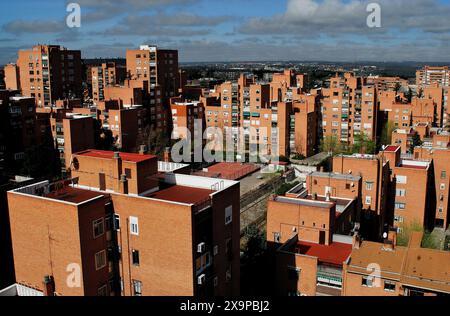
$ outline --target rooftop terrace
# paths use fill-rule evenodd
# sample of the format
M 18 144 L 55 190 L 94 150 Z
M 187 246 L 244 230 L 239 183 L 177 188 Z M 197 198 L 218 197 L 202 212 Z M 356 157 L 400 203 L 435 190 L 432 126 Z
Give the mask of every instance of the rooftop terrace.
M 318 258 L 319 263 L 331 264 L 332 265 L 342 266 L 344 262 L 348 259 L 352 251 L 352 245 L 343 243 L 335 242 L 329 245 L 323 245 L 301 241 L 300 241 L 290 250 L 293 252 L 299 254 Z

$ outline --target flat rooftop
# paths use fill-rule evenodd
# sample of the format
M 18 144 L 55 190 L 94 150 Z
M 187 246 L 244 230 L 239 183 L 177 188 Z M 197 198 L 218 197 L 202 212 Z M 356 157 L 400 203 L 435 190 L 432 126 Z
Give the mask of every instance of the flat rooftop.
M 235 162 L 222 162 L 213 165 L 207 168 L 202 171 L 196 172 L 193 174 L 201 176 L 224 179 L 231 180 L 238 180 L 243 178 L 259 170 L 260 168 L 259 166 L 251 164 L 246 164 Z
M 386 152 L 395 152 L 401 148 L 400 146 L 394 146 L 390 145 L 392 146 L 388 146 L 383 150 Z
M 354 181 L 358 181 L 362 178 L 360 176 L 356 176 L 348 174 L 333 173 L 321 172 L 313 172 L 309 175 L 313 177 L 328 178 L 343 180 Z
M 209 200 L 211 194 L 216 192 L 216 191 L 205 189 L 189 187 L 185 186 L 175 185 L 168 188 L 163 189 L 151 194 L 145 196 L 145 197 L 162 200 L 180 203 L 187 204 L 192 204 L 196 205 L 200 204 Z
M 79 189 L 67 186 L 59 190 L 54 191 L 48 194 L 44 195 L 44 197 L 51 199 L 77 204 L 91 200 L 105 195 L 98 192 Z
M 341 265 L 348 259 L 352 252 L 352 245 L 343 243 L 335 242 L 329 245 L 323 245 L 301 241 L 299 241 L 294 247 L 293 251 L 299 254 L 318 258 L 319 263 L 323 263 L 342 266 Z
M 430 161 L 426 161 L 410 160 L 402 160 L 400 167 L 413 169 L 426 170 L 428 169 L 430 165 Z
M 84 151 L 76 153 L 73 155 L 88 157 L 103 159 L 110 159 L 110 160 L 114 159 L 114 152 L 110 151 L 92 150 L 86 150 L 88 151 Z M 124 161 L 137 163 L 152 159 L 156 159 L 157 157 L 153 155 L 144 155 L 132 153 L 121 153 L 123 152 L 119 153 L 119 154 L 122 160 Z

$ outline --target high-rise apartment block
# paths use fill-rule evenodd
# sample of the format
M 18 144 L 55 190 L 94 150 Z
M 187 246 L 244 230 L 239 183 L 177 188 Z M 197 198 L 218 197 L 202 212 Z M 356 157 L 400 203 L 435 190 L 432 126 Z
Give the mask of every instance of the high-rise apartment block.
M 132 79 L 142 80 L 148 82 L 148 88 L 150 108 L 150 122 L 159 130 L 167 131 L 169 119 L 169 99 L 178 95 L 180 81 L 178 61 L 178 50 L 163 50 L 156 47 L 157 46 L 142 45 L 139 50 L 127 50 L 127 76 Z
M 19 72 L 20 88 L 23 95 L 34 97 L 37 105 L 41 107 L 48 106 L 55 104 L 56 100 L 61 99 L 81 98 L 82 94 L 81 56 L 81 52 L 76 50 L 68 50 L 62 47 L 50 45 L 36 45 L 30 50 L 19 51 L 18 56 L 17 65 Z M 8 77 L 6 81 L 15 81 L 12 79 Z
M 20 90 L 20 84 L 19 69 L 17 65 L 13 64 L 7 64 L 9 65 L 5 65 L 4 70 L 5 88 L 9 90 Z
M 120 66 L 113 62 L 108 63 L 104 63 L 100 66 L 92 67 L 91 69 L 92 87 L 92 96 L 94 103 L 105 100 L 105 94 L 104 89 L 108 86 L 113 86 L 117 85 L 121 83 L 125 80 L 126 72 L 126 67 Z
M 426 66 L 418 71 L 417 69 L 416 76 L 416 82 L 417 86 L 428 86 L 436 83 L 441 86 L 446 87 L 450 86 L 450 69 L 446 66 L 440 67 Z
M 4 171 L 9 173 L 14 172 L 20 167 L 21 163 L 25 157 L 25 150 L 37 144 L 38 136 L 38 131 L 36 123 L 36 108 L 33 98 L 21 96 L 16 91 L 6 90 L 0 90 L 0 164 L 4 165 Z
M 323 135 L 335 138 L 345 144 L 353 144 L 359 135 L 365 134 L 370 140 L 376 140 L 377 134 L 377 94 L 375 86 L 371 85 L 366 85 L 365 78 L 357 77 L 350 73 L 346 73 L 343 77 L 336 76 L 330 79 L 329 87 L 323 90 L 322 117 Z

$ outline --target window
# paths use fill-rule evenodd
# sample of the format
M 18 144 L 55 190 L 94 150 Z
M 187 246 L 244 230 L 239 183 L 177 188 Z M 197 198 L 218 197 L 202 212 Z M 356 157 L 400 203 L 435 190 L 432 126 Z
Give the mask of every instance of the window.
M 351 186 L 348 182 L 346 185 L 346 190 L 350 190 Z
M 395 209 L 402 210 L 406 209 L 406 204 L 404 203 L 400 203 L 396 202 L 395 205 Z
M 398 184 L 407 184 L 407 177 L 405 176 L 398 175 L 396 178 Z
M 232 272 L 231 267 L 229 267 L 226 272 L 226 281 L 228 282 L 232 280 Z
M 232 206 L 230 206 L 225 209 L 225 225 L 230 225 L 228 224 L 232 223 Z
M 95 266 L 96 270 L 99 270 L 105 267 L 106 267 L 107 264 L 106 251 L 104 250 L 95 254 Z
M 117 214 L 115 214 L 114 217 L 114 229 L 116 230 L 120 230 L 120 216 Z
M 213 254 L 214 256 L 218 255 L 219 251 L 219 247 L 217 246 L 218 245 L 214 246 L 213 250 Z
M 373 277 L 369 276 L 363 276 L 362 279 L 362 285 L 368 287 L 372 287 L 373 285 Z
M 98 290 L 98 291 L 97 295 L 100 296 L 108 296 L 107 285 L 105 285 L 101 287 Z
M 132 173 L 131 169 L 127 168 L 125 168 L 125 172 L 127 179 L 132 179 Z
M 137 250 L 132 250 L 132 264 L 136 266 L 139 266 L 140 262 L 139 251 Z
M 440 190 L 445 190 L 446 186 L 445 183 L 441 183 L 440 186 Z
M 231 238 L 227 240 L 226 241 L 226 253 L 227 257 L 231 262 L 232 258 L 233 251 L 232 246 L 232 240 Z
M 196 259 L 196 269 L 197 275 L 200 274 L 211 265 L 212 261 L 211 260 L 211 254 L 208 252 L 204 254 Z
M 374 183 L 372 182 L 366 182 L 366 190 L 370 191 L 371 190 L 373 189 Z
M 396 189 L 396 196 L 398 197 L 402 197 L 406 196 L 406 190 L 404 189 Z
M 441 179 L 446 179 L 446 171 L 442 171 L 441 174 Z
M 390 292 L 395 292 L 396 284 L 395 282 L 389 281 L 385 281 L 384 284 L 384 290 Z
M 294 267 L 288 267 L 288 279 L 292 281 L 298 281 L 300 277 L 300 272 L 302 271 L 298 268 Z
M 142 283 L 141 281 L 133 280 L 133 288 L 134 294 L 132 295 L 137 296 L 142 296 Z
M 274 235 L 274 242 L 279 243 L 280 243 L 281 239 L 281 234 L 279 232 L 275 232 Z
M 104 223 L 104 219 L 102 218 L 94 221 L 93 222 L 93 226 L 94 238 L 97 238 L 103 235 L 104 233 L 104 228 L 105 230 Z
M 130 217 L 130 232 L 133 236 L 134 235 L 138 236 L 139 234 L 138 218 L 136 217 Z
M 367 205 L 371 205 L 372 203 L 372 197 L 370 196 L 366 196 L 365 200 L 365 204 Z

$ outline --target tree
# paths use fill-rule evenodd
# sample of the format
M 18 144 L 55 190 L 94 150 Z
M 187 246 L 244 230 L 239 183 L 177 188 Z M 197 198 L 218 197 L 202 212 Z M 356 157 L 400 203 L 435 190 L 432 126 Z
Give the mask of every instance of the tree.
M 366 134 L 362 132 L 361 134 L 355 136 L 354 143 L 352 147 L 352 152 L 354 153 L 367 154 L 374 154 L 376 150 L 376 142 L 369 138 Z
M 395 85 L 395 90 L 396 94 L 398 94 L 402 87 L 400 83 L 398 81 Z
M 410 103 L 411 103 L 413 96 L 413 92 L 411 88 L 409 88 L 407 93 L 406 96 L 409 104 Z
M 322 140 L 320 145 L 320 149 L 322 152 L 326 152 L 334 154 L 338 154 L 340 152 L 341 148 L 341 147 L 337 138 L 337 137 L 333 135 L 334 136 L 325 136 Z
M 260 230 L 255 224 L 251 224 L 245 229 L 245 233 L 243 239 L 242 246 L 242 250 L 247 258 L 252 258 L 264 251 L 265 241 L 266 243 L 265 236 L 265 232 Z
M 380 139 L 381 145 L 388 145 L 392 144 L 392 134 L 395 129 L 395 126 L 393 122 L 392 121 L 388 121 L 384 126 Z
M 413 137 L 412 139 L 412 143 L 410 147 L 409 152 L 411 154 L 415 153 L 414 152 L 415 147 L 419 147 L 422 146 L 423 142 L 420 137 L 420 135 L 416 133 Z

